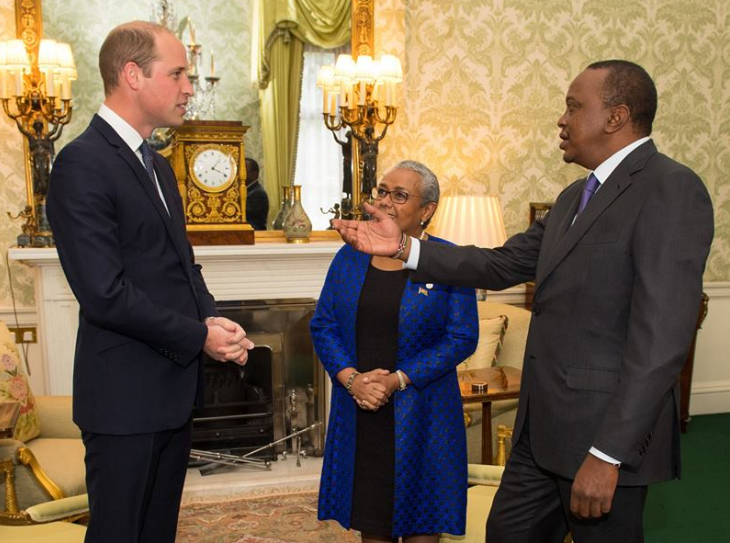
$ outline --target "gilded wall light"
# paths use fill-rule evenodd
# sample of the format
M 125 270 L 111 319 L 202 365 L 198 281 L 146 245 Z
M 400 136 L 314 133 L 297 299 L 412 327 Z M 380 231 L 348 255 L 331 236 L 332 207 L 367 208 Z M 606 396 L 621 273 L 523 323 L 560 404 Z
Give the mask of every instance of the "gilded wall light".
M 28 179 L 28 204 L 24 210 L 12 217 L 24 219 L 22 234 L 18 236 L 18 246 L 53 247 L 53 238 L 45 211 L 45 204 L 54 152 L 54 142 L 60 137 L 63 127 L 71 120 L 73 107 L 72 103 L 71 82 L 78 77 L 71 49 L 68 44 L 48 39 L 37 39 L 41 35 L 39 6 L 33 17 L 22 18 L 23 22 L 32 25 L 17 32 L 23 39 L 0 41 L 0 99 L 5 114 L 16 122 L 18 128 L 27 140 L 29 174 Z M 37 20 L 37 26 L 33 27 L 32 23 Z

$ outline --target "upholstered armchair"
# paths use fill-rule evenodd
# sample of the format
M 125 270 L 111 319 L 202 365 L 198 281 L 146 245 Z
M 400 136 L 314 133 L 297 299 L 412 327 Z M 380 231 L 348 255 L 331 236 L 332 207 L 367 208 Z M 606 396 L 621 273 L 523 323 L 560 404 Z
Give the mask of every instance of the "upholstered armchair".
M 530 312 L 520 307 L 488 301 L 479 301 L 478 306 L 480 325 L 480 336 L 478 345 L 474 354 L 459 366 L 459 370 L 471 370 L 494 366 L 509 366 L 522 369 L 528 329 L 531 316 Z M 468 459 L 471 464 L 481 463 L 481 449 L 482 423 L 481 406 L 477 404 L 465 405 L 465 420 L 467 437 Z M 492 451 L 498 451 L 497 430 L 498 425 L 514 427 L 518 399 L 497 401 L 492 404 Z M 511 450 L 508 443 L 507 451 Z
M 511 429 L 499 424 L 497 428 L 497 451 L 498 465 L 468 464 L 468 480 L 466 525 L 465 536 L 455 536 L 448 534 L 441 534 L 440 543 L 485 543 L 486 537 L 486 523 L 493 501 L 501 480 L 507 455 L 505 447 L 506 438 L 511 437 Z
M 0 439 L 0 501 L 0 524 L 32 524 L 80 518 L 88 513 L 85 482 L 84 449 L 79 430 L 72 421 L 71 396 L 48 396 L 34 397 L 29 387 L 18 352 L 4 323 L 0 322 L 0 402 L 10 401 L 21 403 L 20 415 L 14 429 L 13 438 Z

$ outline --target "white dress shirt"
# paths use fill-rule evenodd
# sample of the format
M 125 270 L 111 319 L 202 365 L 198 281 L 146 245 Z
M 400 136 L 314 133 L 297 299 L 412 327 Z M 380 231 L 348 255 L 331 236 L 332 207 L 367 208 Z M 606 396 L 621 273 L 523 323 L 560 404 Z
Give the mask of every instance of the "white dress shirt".
M 138 132 L 121 117 L 105 104 L 102 104 L 99 110 L 98 115 L 107 122 L 135 154 L 144 168 L 144 160 L 141 152 L 140 147 L 144 140 Z M 154 172 L 154 181 L 159 195 L 163 204 L 169 215 L 169 209 L 166 202 L 157 177 L 156 172 Z

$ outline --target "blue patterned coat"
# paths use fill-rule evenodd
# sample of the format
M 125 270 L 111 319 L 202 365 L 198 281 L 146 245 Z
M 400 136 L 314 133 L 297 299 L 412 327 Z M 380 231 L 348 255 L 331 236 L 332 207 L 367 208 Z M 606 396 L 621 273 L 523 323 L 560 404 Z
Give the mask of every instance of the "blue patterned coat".
M 407 390 L 393 394 L 395 417 L 395 483 L 393 537 L 423 533 L 464 534 L 467 481 L 466 445 L 462 406 L 455 367 L 475 350 L 478 338 L 478 319 L 474 289 L 409 282 L 405 288 L 400 308 L 397 368 L 405 372 L 413 383 Z M 354 473 L 356 418 L 357 405 L 335 377 L 338 372 L 348 367 L 356 367 L 356 318 L 358 302 L 371 257 L 346 245 L 336 255 L 330 267 L 311 325 L 314 346 L 332 381 L 332 398 L 320 491 L 318 516 L 320 520 L 333 519 L 349 530 L 354 477 L 367 477 L 366 473 Z

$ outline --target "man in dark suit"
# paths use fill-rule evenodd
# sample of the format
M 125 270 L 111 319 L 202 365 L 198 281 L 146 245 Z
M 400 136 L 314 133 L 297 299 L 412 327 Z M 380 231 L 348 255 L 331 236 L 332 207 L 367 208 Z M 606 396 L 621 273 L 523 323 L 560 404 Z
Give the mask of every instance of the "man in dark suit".
M 641 67 L 623 60 L 593 63 L 574 80 L 567 93 L 566 108 L 558 123 L 564 160 L 592 170 L 590 175 L 571 184 L 560 194 L 548 215 L 495 250 L 444 246 L 402 237 L 392 221 L 369 206 L 374 222 L 341 221 L 335 225 L 347 241 L 368 252 L 400 256 L 413 271 L 412 279 L 500 290 L 528 280 L 535 280 L 533 312 L 526 348 L 520 402 L 513 438 L 514 446 L 487 523 L 489 543 L 561 542 L 569 529 L 576 542 L 643 541 L 642 514 L 648 484 L 680 476 L 677 381 L 693 336 L 702 289 L 702 277 L 713 235 L 713 212 L 709 195 L 700 178 L 688 168 L 659 153 L 649 137 L 658 99 L 653 81 Z
M 184 46 L 165 28 L 147 22 L 132 22 L 113 29 L 102 46 L 98 60 L 107 98 L 86 130 L 60 152 L 53 168 L 47 207 L 63 269 L 80 306 L 74 373 L 74 420 L 81 429 L 85 447 L 90 514 L 86 543 L 174 542 L 179 507 L 191 443 L 191 415 L 196 398 L 202 394 L 202 353 L 223 362 L 245 363 L 252 345 L 239 325 L 220 317 L 186 238 L 182 203 L 171 167 L 144 142 L 156 127 L 182 125 L 186 104 L 193 91 L 186 73 L 187 60 Z
M 247 189 L 246 212 L 246 218 L 255 230 L 266 230 L 267 221 L 269 209 L 269 203 L 268 196 L 264 188 L 259 181 L 259 164 L 253 159 L 245 158 L 246 172 L 246 185 Z

